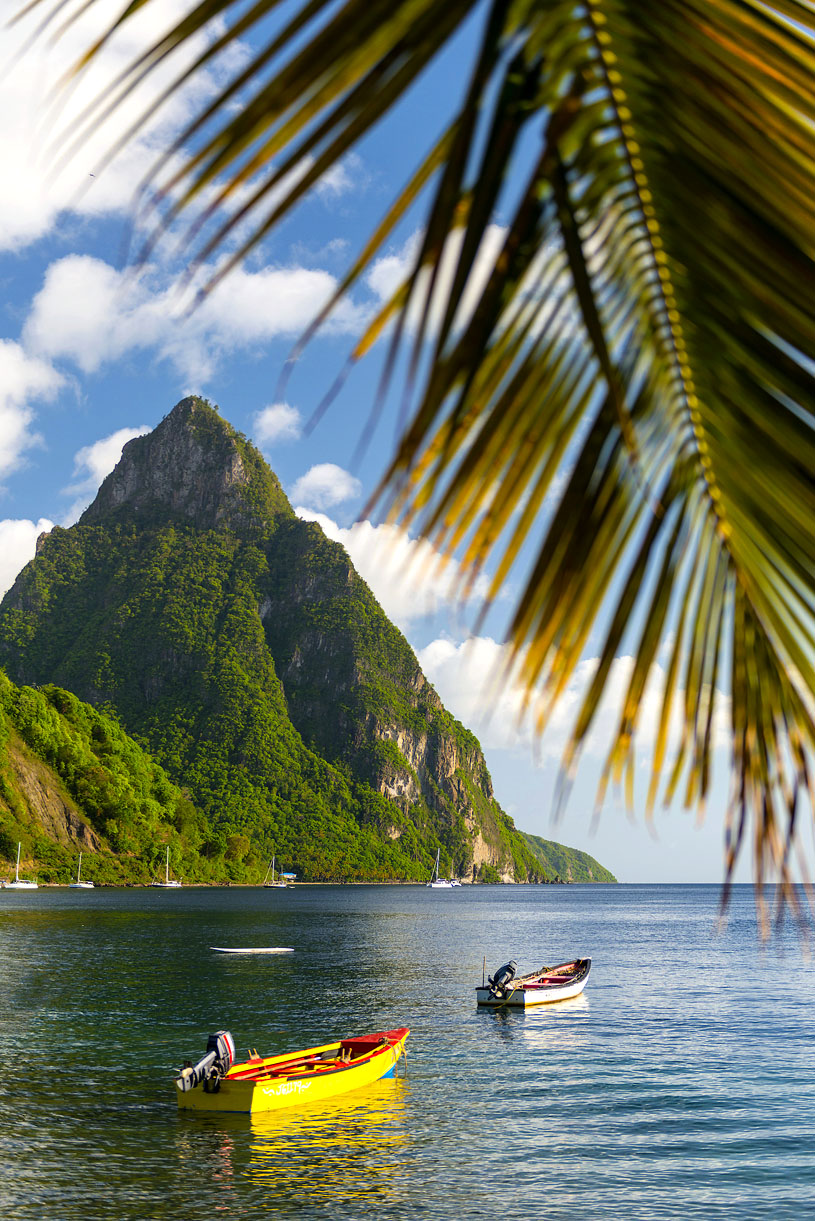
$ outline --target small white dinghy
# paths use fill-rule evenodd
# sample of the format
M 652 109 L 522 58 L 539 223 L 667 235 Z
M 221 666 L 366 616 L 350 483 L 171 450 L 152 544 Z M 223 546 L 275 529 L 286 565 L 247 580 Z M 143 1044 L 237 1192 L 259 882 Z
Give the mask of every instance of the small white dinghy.
M 231 954 L 280 954 L 293 953 L 294 949 L 290 947 L 226 947 L 212 946 L 209 948 L 215 952 Z
M 516 963 L 511 961 L 503 966 L 480 987 L 476 988 L 477 1005 L 492 1007 L 506 1006 L 523 1008 L 570 999 L 581 994 L 586 984 L 591 967 L 591 958 L 582 958 L 550 967 L 543 967 L 536 971 L 520 977 L 516 976 Z

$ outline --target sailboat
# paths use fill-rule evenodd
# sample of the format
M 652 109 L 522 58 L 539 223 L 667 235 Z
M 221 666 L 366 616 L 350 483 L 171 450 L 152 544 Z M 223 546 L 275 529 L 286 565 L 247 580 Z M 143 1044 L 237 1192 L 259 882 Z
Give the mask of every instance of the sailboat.
M 457 884 L 450 880 L 439 878 L 439 869 L 440 849 L 438 849 L 433 872 L 431 879 L 426 885 L 428 888 L 441 889 L 451 889 Z
M 77 876 L 76 881 L 70 884 L 70 888 L 94 888 L 94 883 L 91 881 L 81 881 L 81 864 L 82 854 L 80 851 L 79 856 Z
M 275 856 L 273 856 L 263 884 L 265 888 L 287 888 L 287 883 L 281 874 L 277 880 L 275 880 Z M 271 873 L 271 882 L 268 879 Z
M 0 881 L 0 887 L 11 889 L 20 889 L 29 890 L 38 888 L 38 883 L 35 881 L 19 879 L 19 867 L 21 847 L 21 842 L 18 842 L 18 849 L 15 873 L 15 877 L 13 881 Z
M 177 880 L 171 880 L 169 877 L 169 847 L 168 845 L 166 856 L 166 866 L 165 881 L 153 881 L 151 884 L 152 887 L 161 888 L 178 888 L 181 886 L 181 882 Z

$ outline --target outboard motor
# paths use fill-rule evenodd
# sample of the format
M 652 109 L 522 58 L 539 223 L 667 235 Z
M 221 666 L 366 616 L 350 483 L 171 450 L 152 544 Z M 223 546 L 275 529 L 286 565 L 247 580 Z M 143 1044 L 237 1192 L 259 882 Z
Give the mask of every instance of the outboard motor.
M 505 999 L 508 994 L 509 990 L 508 986 L 515 976 L 517 964 L 513 959 L 510 962 L 504 965 L 495 973 L 494 977 L 488 977 L 490 995 L 497 999 Z
M 184 1093 L 203 1083 L 205 1092 L 217 1092 L 220 1087 L 220 1082 L 236 1059 L 236 1049 L 232 1034 L 223 1030 L 209 1036 L 206 1055 L 196 1064 L 192 1065 L 191 1061 L 186 1061 L 176 1078 L 177 1088 Z

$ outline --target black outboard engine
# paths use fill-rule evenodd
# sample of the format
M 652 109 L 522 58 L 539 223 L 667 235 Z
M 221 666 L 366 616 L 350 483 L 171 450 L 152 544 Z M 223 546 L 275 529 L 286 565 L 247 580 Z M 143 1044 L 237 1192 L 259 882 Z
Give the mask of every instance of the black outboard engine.
M 217 1092 L 220 1087 L 220 1082 L 236 1059 L 236 1049 L 232 1034 L 223 1030 L 209 1036 L 206 1055 L 195 1065 L 187 1061 L 176 1077 L 177 1088 L 184 1093 L 203 1083 L 205 1092 Z
M 488 977 L 490 995 L 497 999 L 505 999 L 508 994 L 509 990 L 508 986 L 515 976 L 517 964 L 513 959 L 510 962 L 504 965 L 495 973 L 494 977 Z

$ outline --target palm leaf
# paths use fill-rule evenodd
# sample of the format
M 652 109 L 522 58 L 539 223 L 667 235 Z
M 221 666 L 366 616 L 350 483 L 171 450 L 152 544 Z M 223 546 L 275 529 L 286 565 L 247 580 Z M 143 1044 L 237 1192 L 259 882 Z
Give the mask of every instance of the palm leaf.
M 155 200 L 171 199 L 169 218 L 189 217 L 190 262 L 208 258 L 244 223 L 249 233 L 217 275 L 244 258 L 315 181 L 387 113 L 469 19 L 481 19 L 481 37 L 457 112 L 442 119 L 435 143 L 341 284 L 349 290 L 410 208 L 425 199 L 424 232 L 411 273 L 356 346 L 354 360 L 370 348 L 393 319 L 387 375 L 407 360 L 406 425 L 376 498 L 393 514 L 469 564 L 473 574 L 494 563 L 493 598 L 530 544 L 538 553 L 515 609 L 509 640 L 529 687 L 542 692 L 542 720 L 571 680 L 595 626 L 608 625 L 598 667 L 584 697 L 564 763 L 571 775 L 608 687 L 614 659 L 640 628 L 602 783 L 630 781 L 635 737 L 648 681 L 668 632 L 673 634 L 656 737 L 649 802 L 656 798 L 676 711 L 682 726 L 665 790 L 670 798 L 684 775 L 686 804 L 703 804 L 710 792 L 716 699 L 729 696 L 733 802 L 726 819 L 727 877 L 750 829 L 758 879 L 775 870 L 790 901 L 791 842 L 804 794 L 812 801 L 810 761 L 815 740 L 815 404 L 812 343 L 815 68 L 811 5 L 793 0 L 589 0 L 584 6 L 561 0 L 448 0 L 348 0 L 333 7 L 311 0 L 262 42 L 247 66 L 192 121 L 149 180 L 145 220 Z M 163 94 L 182 88 L 213 54 L 271 19 L 275 0 L 236 9 L 224 0 L 206 0 L 136 61 L 81 119 L 78 140 L 217 14 L 225 31 Z M 502 247 L 487 264 L 478 301 L 467 306 L 486 258 L 485 234 L 499 212 L 506 218 Z M 29 6 L 70 18 L 70 5 L 37 0 Z M 103 37 L 76 65 L 80 72 L 104 44 Z M 544 527 L 540 507 L 555 495 L 556 503 Z

